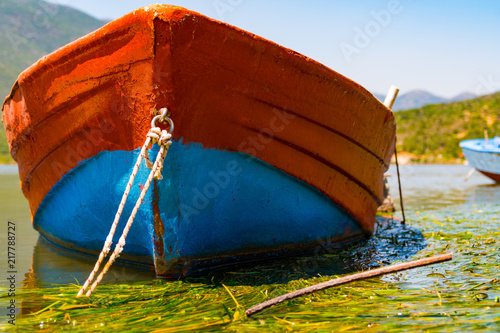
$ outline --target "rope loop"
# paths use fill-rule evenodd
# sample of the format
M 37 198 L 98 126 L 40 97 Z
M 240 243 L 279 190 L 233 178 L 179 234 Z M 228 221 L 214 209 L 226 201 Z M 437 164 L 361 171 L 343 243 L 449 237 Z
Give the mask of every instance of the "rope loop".
M 157 144 L 160 146 L 164 146 L 167 150 L 172 143 L 171 139 L 172 135 L 171 134 L 174 128 L 173 121 L 167 116 L 168 112 L 168 108 L 163 108 L 159 110 L 161 114 L 156 116 L 152 119 L 150 132 L 148 132 L 147 137 L 151 138 L 151 144 Z M 163 161 L 161 161 L 159 166 L 154 175 L 155 179 L 159 180 L 163 179 L 161 174 L 163 167 Z M 149 157 L 147 149 L 144 156 L 146 165 L 150 170 L 153 168 L 153 164 Z M 169 131 L 160 129 L 157 125 L 158 122 L 164 122 L 166 121 L 169 125 Z
M 171 144 L 170 140 L 172 136 L 168 131 L 164 130 L 162 130 L 158 127 L 154 127 L 153 129 L 152 127 L 146 136 L 151 138 L 151 143 L 154 144 L 156 143 L 161 146 L 161 145 L 168 146 Z

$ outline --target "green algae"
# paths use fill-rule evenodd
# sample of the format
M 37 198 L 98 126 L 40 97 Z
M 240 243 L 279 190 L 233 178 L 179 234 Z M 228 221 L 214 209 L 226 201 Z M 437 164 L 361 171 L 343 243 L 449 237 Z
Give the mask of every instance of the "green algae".
M 500 278 L 499 274 L 500 240 L 499 205 L 491 204 L 458 211 L 450 209 L 426 215 L 418 212 L 407 212 L 408 221 L 405 227 L 396 220 L 380 220 L 377 235 L 366 241 L 354 244 L 343 250 L 320 249 L 317 255 L 283 259 L 210 272 L 203 276 L 177 281 L 154 280 L 139 282 L 101 284 L 90 298 L 74 298 L 79 289 L 78 284 L 23 288 L 17 296 L 23 312 L 16 319 L 16 329 L 24 331 L 40 331 L 69 330 L 78 332 L 122 330 L 129 332 L 155 331 L 159 332 L 180 331 L 294 331 L 313 332 L 324 331 L 355 332 L 438 331 L 451 332 L 500 330 Z M 454 255 L 453 261 L 433 266 L 424 267 L 336 287 L 282 303 L 249 318 L 245 317 L 244 310 L 268 299 L 345 274 L 438 254 L 451 251 Z

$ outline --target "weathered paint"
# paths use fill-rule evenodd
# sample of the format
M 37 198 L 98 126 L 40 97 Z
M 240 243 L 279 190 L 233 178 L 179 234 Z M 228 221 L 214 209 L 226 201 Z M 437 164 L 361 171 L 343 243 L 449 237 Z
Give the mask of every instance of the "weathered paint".
M 175 136 L 189 142 L 200 142 L 207 147 L 245 152 L 257 157 L 315 187 L 358 219 L 365 229 L 372 231 L 375 211 L 382 198 L 383 178 L 394 145 L 395 127 L 393 114 L 368 92 L 354 82 L 310 59 L 259 37 L 178 7 L 155 5 L 138 10 L 47 56 L 21 74 L 3 108 L 3 117 L 12 154 L 18 163 L 23 190 L 29 201 L 33 216 L 44 197 L 59 179 L 81 161 L 105 150 L 132 150 L 140 146 L 148 129 L 154 107 L 169 106 L 176 126 Z
M 156 182 L 154 188 L 150 188 L 127 238 L 122 259 L 149 264 L 155 263 L 157 273 L 161 275 L 181 275 L 186 273 L 191 266 L 201 266 L 223 261 L 226 257 L 241 258 L 252 256 L 263 256 L 279 252 L 293 253 L 313 249 L 317 246 L 350 240 L 364 236 L 364 232 L 356 220 L 315 188 L 247 154 L 204 148 L 198 144 L 184 144 L 175 141 L 169 151 L 162 174 L 165 179 Z M 65 175 L 57 185 L 53 187 L 40 206 L 34 220 L 34 227 L 52 242 L 82 252 L 97 254 L 102 248 L 121 198 L 123 189 L 132 170 L 139 150 L 129 152 L 123 151 L 103 152 L 85 161 Z M 139 170 L 114 238 L 116 244 L 149 172 L 144 163 Z
M 388 167 L 395 140 L 395 124 L 392 112 L 361 86 L 311 59 L 257 36 L 182 8 L 164 5 L 151 5 L 135 11 L 72 43 L 43 58 L 21 74 L 3 105 L 3 119 L 12 156 L 18 163 L 22 189 L 29 202 L 33 218 L 37 222 L 40 206 L 54 188 L 66 184 L 63 177 L 100 153 L 118 151 L 133 152 L 143 144 L 155 108 L 168 107 L 175 125 L 174 138 L 187 144 L 201 144 L 204 149 L 247 154 L 314 188 L 355 219 L 367 234 L 373 231 L 376 210 L 383 197 L 383 173 Z M 174 252 L 161 237 L 172 237 L 162 213 L 164 182 L 155 182 L 153 189 L 158 192 L 158 206 L 143 217 L 155 218 L 158 258 Z M 146 248 L 133 255 L 151 255 L 149 245 L 138 245 Z M 259 174 L 254 174 L 248 187 L 259 185 Z M 100 169 L 94 169 L 94 182 L 103 180 Z M 192 168 L 191 175 L 196 178 L 200 169 Z M 285 211 L 283 207 L 276 206 L 275 211 Z M 249 214 L 243 208 L 238 214 Z M 259 193 L 250 187 L 249 193 Z M 38 229 L 50 236 L 48 230 Z M 73 219 L 61 223 L 72 224 Z M 90 206 L 85 200 L 80 205 Z
M 497 182 L 500 182 L 500 136 L 489 140 L 487 145 L 485 139 L 477 139 L 467 140 L 460 142 L 460 146 L 462 149 L 465 157 L 470 165 L 488 177 Z

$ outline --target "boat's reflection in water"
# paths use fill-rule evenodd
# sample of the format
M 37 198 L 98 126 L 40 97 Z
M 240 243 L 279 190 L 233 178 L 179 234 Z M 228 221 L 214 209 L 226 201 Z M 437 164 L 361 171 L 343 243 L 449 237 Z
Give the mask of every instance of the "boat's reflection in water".
M 74 285 L 83 285 L 95 265 L 96 257 L 82 255 L 56 246 L 50 243 L 40 235 L 37 242 L 34 247 L 32 259 L 32 264 L 30 272 L 26 273 L 23 282 L 25 290 L 34 289 L 42 287 L 56 287 Z M 126 265 L 122 262 L 115 262 L 104 277 L 101 283 L 130 283 L 136 281 L 150 281 L 154 276 L 154 271 L 144 267 Z M 20 306 L 20 315 L 34 313 L 43 309 L 46 305 L 37 293 L 33 293 L 33 298 L 22 298 Z M 75 297 L 78 289 L 79 288 L 75 288 Z
M 32 268 L 30 273 L 26 274 L 26 278 L 24 282 L 26 288 L 35 287 L 46 287 L 72 284 L 81 285 L 85 282 L 93 268 L 97 258 L 92 256 L 82 255 L 56 246 L 48 242 L 44 237 L 40 236 L 33 250 Z M 112 265 L 110 269 L 104 277 L 102 283 L 131 282 L 136 281 L 151 280 L 154 276 L 154 272 L 147 267 L 126 265 L 121 262 L 117 262 Z M 104 265 L 107 259 L 105 258 Z
M 258 285 L 272 283 L 283 283 L 300 278 L 307 278 L 320 275 L 324 276 L 344 274 L 373 268 L 388 264 L 397 260 L 405 260 L 425 247 L 425 241 L 419 229 L 401 225 L 399 221 L 385 218 L 378 218 L 378 230 L 374 236 L 366 240 L 353 243 L 341 249 L 328 248 L 326 241 L 320 241 L 314 252 L 300 256 L 281 258 L 272 258 L 255 262 L 217 267 L 192 274 L 193 278 L 204 277 L 208 276 L 207 281 L 215 283 L 219 280 L 223 280 L 229 283 L 228 278 L 238 284 Z M 31 272 L 27 274 L 24 282 L 25 288 L 31 288 L 57 286 L 73 284 L 80 285 L 84 283 L 94 266 L 96 257 L 81 255 L 55 246 L 40 236 L 33 252 L 33 260 Z M 130 283 L 136 281 L 150 281 L 155 278 L 153 268 L 127 265 L 122 262 L 115 262 L 103 279 L 102 283 Z

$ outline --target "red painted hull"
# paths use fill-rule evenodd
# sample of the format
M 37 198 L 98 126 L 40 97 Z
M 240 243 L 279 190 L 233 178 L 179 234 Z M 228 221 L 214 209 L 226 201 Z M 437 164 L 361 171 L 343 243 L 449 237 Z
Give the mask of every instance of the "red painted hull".
M 163 5 L 155 5 L 140 9 L 60 49 L 39 61 L 21 74 L 4 104 L 2 118 L 5 125 L 12 156 L 18 162 L 22 189 L 29 202 L 33 217 L 44 198 L 61 177 L 84 160 L 102 151 L 133 150 L 143 145 L 155 108 L 168 107 L 175 125 L 175 137 L 186 142 L 201 143 L 203 147 L 243 152 L 254 156 L 316 188 L 356 218 L 367 232 L 373 231 L 376 210 L 383 198 L 383 173 L 387 170 L 395 141 L 395 124 L 392 112 L 361 86 L 311 59 L 244 31 L 182 8 Z
M 500 183 L 500 174 L 493 173 L 480 170 L 477 171 L 479 171 L 486 176 L 498 183 Z

